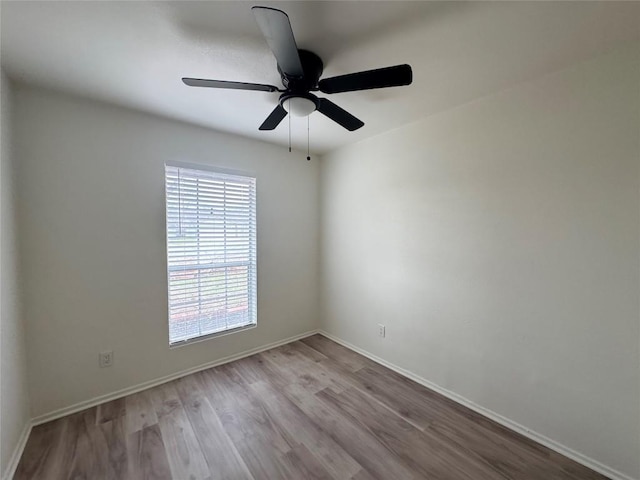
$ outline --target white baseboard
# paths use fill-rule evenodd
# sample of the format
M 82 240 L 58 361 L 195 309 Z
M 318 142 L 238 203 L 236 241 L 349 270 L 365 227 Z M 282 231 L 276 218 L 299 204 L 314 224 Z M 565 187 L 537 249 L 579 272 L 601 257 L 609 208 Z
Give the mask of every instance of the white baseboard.
M 86 409 L 97 405 L 142 391 L 200 371 L 227 363 L 273 348 L 302 339 L 320 332 L 317 330 L 312 330 L 307 332 L 265 345 L 222 358 L 165 376 L 161 377 L 94 398 L 35 417 L 30 421 L 33 426 L 39 425 Z
M 26 423 L 23 429 L 7 466 L 2 476 L 2 480 L 11 480 L 14 475 L 25 447 L 31 431 L 33 424 L 31 420 L 26 422 Z
M 356 352 L 438 393 L 502 425 L 579 463 L 614 480 L 638 480 L 603 464 L 569 448 L 549 438 L 499 414 L 477 404 L 470 400 L 429 381 L 409 371 L 397 366 L 323 330 L 317 332 L 339 344 Z

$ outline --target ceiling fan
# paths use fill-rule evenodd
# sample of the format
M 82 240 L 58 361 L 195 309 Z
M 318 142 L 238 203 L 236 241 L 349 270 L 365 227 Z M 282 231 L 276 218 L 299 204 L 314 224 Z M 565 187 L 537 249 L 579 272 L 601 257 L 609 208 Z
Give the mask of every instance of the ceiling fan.
M 318 91 L 328 94 L 407 85 L 412 83 L 412 68 L 406 64 L 348 74 L 324 79 L 320 79 L 323 69 L 323 62 L 315 53 L 305 50 L 298 50 L 287 13 L 270 7 L 255 6 L 251 9 L 264 36 L 277 61 L 277 68 L 282 80 L 284 90 L 273 85 L 192 78 L 181 78 L 187 86 L 274 92 L 281 92 L 279 103 L 258 129 L 263 130 L 274 130 L 289 113 L 298 116 L 307 116 L 316 110 L 351 132 L 363 126 L 363 122 L 326 98 L 320 98 L 310 92 Z

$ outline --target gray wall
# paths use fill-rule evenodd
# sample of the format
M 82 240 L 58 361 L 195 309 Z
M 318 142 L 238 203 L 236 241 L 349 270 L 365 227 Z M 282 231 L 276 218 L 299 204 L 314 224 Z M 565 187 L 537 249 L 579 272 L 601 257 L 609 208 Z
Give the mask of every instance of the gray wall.
M 639 203 L 640 47 L 632 46 L 331 153 L 323 160 L 321 180 L 322 216 L 323 328 L 333 335 L 593 459 L 636 478 L 640 477 L 640 440 Z M 378 338 L 378 323 L 386 325 L 386 338 Z
M 303 152 L 288 153 L 286 149 L 94 102 L 24 87 L 16 90 L 16 143 L 20 156 L 19 181 L 19 207 L 29 355 L 29 379 L 34 417 L 87 400 L 315 329 L 318 321 L 318 205 L 319 163 L 306 161 Z M 258 327 L 250 330 L 172 349 L 168 345 L 164 183 L 164 162 L 175 161 L 216 166 L 251 173 L 257 176 L 258 282 Z M 104 369 L 98 368 L 98 352 L 113 349 L 114 366 Z
M 14 165 L 15 157 L 12 138 L 13 88 L 4 73 L 0 73 L 0 128 L 1 159 L 0 172 L 0 474 L 5 475 L 13 454 L 30 417 L 27 378 L 27 362 L 25 336 L 25 331 L 21 313 L 18 269 L 17 234 L 15 211 L 15 198 Z

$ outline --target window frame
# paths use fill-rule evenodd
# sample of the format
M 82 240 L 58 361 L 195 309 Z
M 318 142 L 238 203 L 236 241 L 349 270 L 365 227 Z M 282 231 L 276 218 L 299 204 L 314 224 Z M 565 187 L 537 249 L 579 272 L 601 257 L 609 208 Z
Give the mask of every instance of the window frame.
M 176 348 L 197 343 L 224 336 L 256 328 L 258 324 L 258 286 L 257 278 L 258 274 L 257 253 L 258 236 L 257 231 L 258 202 L 257 175 L 251 171 L 236 170 L 203 164 L 190 163 L 179 161 L 166 161 L 163 170 L 164 192 L 165 226 L 165 253 L 167 282 L 166 286 L 167 302 L 167 319 L 166 323 L 168 344 L 170 349 Z M 255 319 L 253 323 L 236 327 L 226 329 L 221 331 L 172 342 L 170 332 L 171 313 L 170 290 L 169 247 L 169 228 L 167 193 L 167 167 L 180 168 L 225 175 L 238 176 L 253 179 L 255 191 L 255 201 L 254 205 L 255 217 L 255 264 L 254 268 L 255 284 L 254 294 L 255 296 Z

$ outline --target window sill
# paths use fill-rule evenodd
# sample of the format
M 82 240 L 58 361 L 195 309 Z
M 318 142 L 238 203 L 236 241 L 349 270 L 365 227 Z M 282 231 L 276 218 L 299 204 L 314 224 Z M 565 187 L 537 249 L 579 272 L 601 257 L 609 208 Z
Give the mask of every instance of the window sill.
M 257 323 L 247 325 L 214 333 L 197 337 L 192 338 L 187 340 L 178 341 L 173 343 L 169 343 L 169 348 L 172 349 L 181 347 L 209 340 L 215 338 L 236 333 L 252 329 L 257 327 Z

